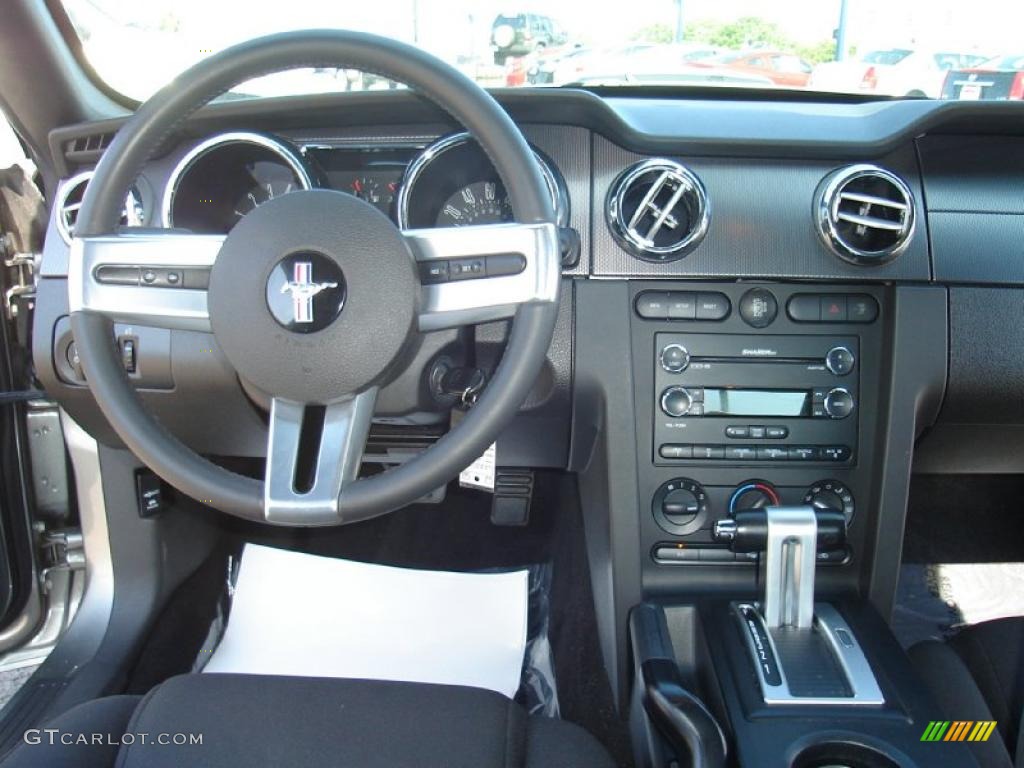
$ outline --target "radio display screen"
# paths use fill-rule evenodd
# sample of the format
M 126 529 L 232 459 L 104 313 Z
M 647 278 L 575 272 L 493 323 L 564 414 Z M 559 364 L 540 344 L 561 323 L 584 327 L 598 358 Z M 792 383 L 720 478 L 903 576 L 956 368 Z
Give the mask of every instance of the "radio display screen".
M 751 416 L 774 417 L 809 417 L 812 400 L 810 391 L 791 391 L 742 389 L 724 389 L 704 388 L 704 416 Z

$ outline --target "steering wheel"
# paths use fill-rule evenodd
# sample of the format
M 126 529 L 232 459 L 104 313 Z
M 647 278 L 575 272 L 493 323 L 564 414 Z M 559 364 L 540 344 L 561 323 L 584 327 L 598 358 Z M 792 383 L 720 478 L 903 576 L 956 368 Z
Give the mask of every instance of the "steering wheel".
M 339 525 L 364 520 L 405 506 L 454 478 L 492 443 L 529 395 L 551 342 L 557 313 L 560 264 L 556 218 L 536 159 L 519 130 L 498 104 L 468 77 L 423 51 L 387 38 L 347 31 L 317 30 L 273 35 L 235 46 L 194 66 L 142 105 L 120 130 L 95 169 L 78 217 L 69 270 L 71 326 L 88 385 L 104 415 L 128 448 L 169 484 L 214 508 L 250 520 L 289 526 Z M 507 224 L 401 231 L 370 204 L 339 191 L 297 191 L 268 201 L 249 213 L 225 236 L 196 235 L 178 230 L 117 231 L 126 192 L 150 156 L 195 110 L 236 85 L 259 76 L 298 67 L 332 67 L 362 70 L 405 83 L 441 106 L 469 131 L 492 161 L 509 194 L 516 221 Z M 146 411 L 118 360 L 112 326 L 114 322 L 210 332 L 240 377 L 271 396 L 265 478 L 243 477 L 216 465 L 183 444 Z M 424 332 L 514 317 L 504 357 L 478 402 L 459 425 L 411 461 L 373 476 L 357 477 L 378 391 L 408 365 Z M 137 269 L 163 275 L 178 271 L 178 285 L 145 284 L 133 278 Z M 457 270 L 465 279 L 436 281 Z M 316 457 L 312 472 L 299 455 Z

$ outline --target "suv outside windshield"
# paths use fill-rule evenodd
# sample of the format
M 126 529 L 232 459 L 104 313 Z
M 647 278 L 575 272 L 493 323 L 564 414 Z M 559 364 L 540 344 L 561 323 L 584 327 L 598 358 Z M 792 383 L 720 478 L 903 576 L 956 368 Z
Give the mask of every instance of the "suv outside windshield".
M 244 5 L 222 0 L 62 0 L 90 65 L 112 89 L 142 101 L 188 66 L 235 43 L 274 32 L 313 27 L 354 29 L 388 36 L 423 47 L 463 71 L 485 87 L 650 85 L 798 89 L 888 97 L 995 99 L 1024 98 L 1024 69 L 1019 54 L 1018 31 L 1024 21 L 1024 4 L 995 0 L 976 0 L 967 7 L 959 0 L 635 0 L 621 4 L 596 4 L 589 0 L 557 0 L 537 5 L 479 0 L 384 0 L 362 3 L 327 0 L 289 0 L 288 4 L 253 3 Z M 240 85 L 230 97 L 253 97 L 322 92 L 399 88 L 384 79 L 350 70 L 318 69 L 278 74 Z M 1006 88 L 957 88 L 954 84 L 991 66 L 1008 73 Z

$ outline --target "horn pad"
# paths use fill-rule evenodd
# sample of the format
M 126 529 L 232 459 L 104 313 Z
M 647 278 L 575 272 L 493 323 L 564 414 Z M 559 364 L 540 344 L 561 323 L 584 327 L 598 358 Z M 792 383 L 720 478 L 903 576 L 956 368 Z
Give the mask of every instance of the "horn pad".
M 263 392 L 298 402 L 327 404 L 386 381 L 413 345 L 419 285 L 414 259 L 401 233 L 390 220 L 370 204 L 344 193 L 325 190 L 296 191 L 267 201 L 245 216 L 228 235 L 211 272 L 208 301 L 211 324 L 216 340 L 240 376 Z

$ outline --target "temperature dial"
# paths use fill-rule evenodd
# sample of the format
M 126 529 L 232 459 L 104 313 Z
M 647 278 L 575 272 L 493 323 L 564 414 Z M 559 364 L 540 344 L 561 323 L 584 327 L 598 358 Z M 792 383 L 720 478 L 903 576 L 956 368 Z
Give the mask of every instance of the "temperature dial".
M 780 501 L 777 491 L 771 484 L 765 481 L 755 479 L 747 481 L 736 488 L 730 499 L 729 506 L 729 515 L 733 515 L 736 511 L 748 509 L 758 509 L 766 507 L 779 505 Z
M 848 526 L 852 520 L 855 512 L 855 503 L 853 495 L 849 488 L 839 481 L 832 479 L 818 481 L 808 490 L 804 498 L 804 502 L 818 509 L 830 508 L 842 511 Z
M 677 535 L 687 535 L 701 528 L 708 514 L 708 498 L 705 489 L 696 481 L 685 478 L 676 478 L 665 483 L 656 491 L 652 503 L 652 510 L 655 520 L 661 528 L 669 533 Z

